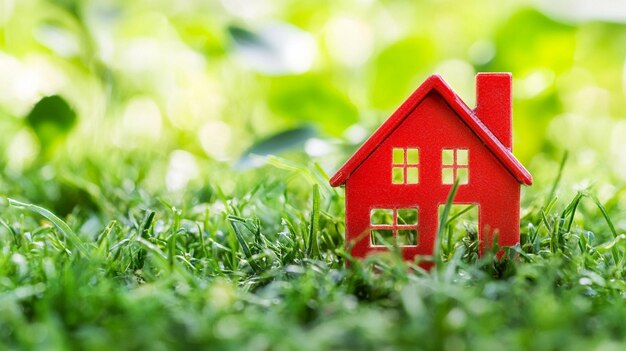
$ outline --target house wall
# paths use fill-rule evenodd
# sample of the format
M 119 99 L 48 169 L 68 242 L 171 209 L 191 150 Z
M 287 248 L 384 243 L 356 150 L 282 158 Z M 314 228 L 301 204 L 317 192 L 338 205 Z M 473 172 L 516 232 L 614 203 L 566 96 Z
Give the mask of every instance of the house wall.
M 353 173 L 346 182 L 346 211 L 347 245 L 353 245 L 352 254 L 360 258 L 373 251 L 384 251 L 384 248 L 370 246 L 369 230 L 370 226 L 370 209 L 418 207 L 418 246 L 403 248 L 404 257 L 410 260 L 415 254 L 430 255 L 433 251 L 438 224 L 438 206 L 445 203 L 452 186 L 442 184 L 441 172 L 442 166 L 441 153 L 443 148 L 469 148 L 469 184 L 460 185 L 454 203 L 479 203 L 479 237 L 485 242 L 491 242 L 490 236 L 497 231 L 500 245 L 513 245 L 519 241 L 519 205 L 520 185 L 499 161 L 481 142 L 436 92 L 431 92 L 408 116 L 404 121 Z M 419 149 L 419 184 L 413 185 L 391 184 L 392 152 L 393 147 L 415 147 Z

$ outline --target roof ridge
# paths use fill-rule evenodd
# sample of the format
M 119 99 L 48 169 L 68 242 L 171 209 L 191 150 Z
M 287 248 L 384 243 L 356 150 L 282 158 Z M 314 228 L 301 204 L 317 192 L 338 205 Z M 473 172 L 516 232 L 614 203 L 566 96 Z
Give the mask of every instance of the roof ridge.
M 469 108 L 439 74 L 433 74 L 426 79 L 359 148 L 344 164 L 329 181 L 332 186 L 342 185 L 361 164 L 375 151 L 377 145 L 389 137 L 402 122 L 421 102 L 431 91 L 436 91 L 467 126 L 485 145 L 489 150 L 519 183 L 527 185 L 532 184 L 532 176 L 517 159 L 508 148 L 503 145 L 491 131 L 478 117 L 473 109 Z

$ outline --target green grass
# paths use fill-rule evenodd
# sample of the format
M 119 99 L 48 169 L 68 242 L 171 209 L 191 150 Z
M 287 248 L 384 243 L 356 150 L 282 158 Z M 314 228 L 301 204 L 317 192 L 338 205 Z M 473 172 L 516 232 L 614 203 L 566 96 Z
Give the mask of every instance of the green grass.
M 149 162 L 132 159 L 123 172 L 93 171 L 85 160 L 84 170 L 62 177 L 64 167 L 39 170 L 17 177 L 5 172 L 1 186 L 19 200 L 2 201 L 0 229 L 0 344 L 7 349 L 101 349 L 350 350 L 420 349 L 427 350 L 620 350 L 624 345 L 625 276 L 626 236 L 618 232 L 612 222 L 616 199 L 601 204 L 590 190 L 563 202 L 554 197 L 561 185 L 538 178 L 538 185 L 525 192 L 521 243 L 498 261 L 490 250 L 481 260 L 475 255 L 476 243 L 468 239 L 440 251 L 438 267 L 429 273 L 393 254 L 358 261 L 351 259 L 344 249 L 343 192 L 328 187 L 325 174 L 316 166 L 303 166 L 275 157 L 261 170 L 236 175 L 215 165 L 203 164 L 213 175 L 177 194 L 141 188 L 146 176 L 139 172 Z M 221 171 L 231 176 L 236 185 L 227 192 L 220 188 Z M 109 160 L 109 170 L 116 170 L 124 162 Z
M 157 350 L 163 349 L 278 350 L 625 350 L 626 160 L 625 23 L 618 18 L 619 1 L 596 2 L 596 11 L 582 11 L 584 1 L 559 6 L 547 1 L 246 1 L 174 1 L 23 0 L 0 2 L 0 323 L 0 349 Z M 436 269 L 426 272 L 392 254 L 355 262 L 345 250 L 343 190 L 328 187 L 328 172 L 337 168 L 429 75 L 439 72 L 469 106 L 475 103 L 475 72 L 513 72 L 514 154 L 533 173 L 535 185 L 522 191 L 521 243 L 498 261 L 491 250 L 479 259 L 475 233 L 450 220 L 440 234 Z M 449 220 L 460 214 L 447 207 Z M 559 165 L 563 149 L 571 152 Z

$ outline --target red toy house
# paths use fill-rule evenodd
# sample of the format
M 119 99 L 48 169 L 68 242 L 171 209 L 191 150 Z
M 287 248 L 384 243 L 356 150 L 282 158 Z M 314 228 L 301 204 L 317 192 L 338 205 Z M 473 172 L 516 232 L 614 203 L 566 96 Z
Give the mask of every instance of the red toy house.
M 346 209 L 346 241 L 354 257 L 363 257 L 370 253 L 388 250 L 386 246 L 375 240 L 382 232 L 389 242 L 396 242 L 401 248 L 405 259 L 411 260 L 417 255 L 432 255 L 438 230 L 439 208 L 444 205 L 455 181 L 459 179 L 459 186 L 454 200 L 454 204 L 475 204 L 478 209 L 478 237 L 484 245 L 492 242 L 493 235 L 497 234 L 499 246 L 511 246 L 519 243 L 519 227 L 520 184 L 528 185 L 532 184 L 532 176 L 512 154 L 511 109 L 511 75 L 507 73 L 480 73 L 476 77 L 477 109 L 470 109 L 438 75 L 430 76 L 360 148 L 329 181 L 332 186 L 345 185 Z

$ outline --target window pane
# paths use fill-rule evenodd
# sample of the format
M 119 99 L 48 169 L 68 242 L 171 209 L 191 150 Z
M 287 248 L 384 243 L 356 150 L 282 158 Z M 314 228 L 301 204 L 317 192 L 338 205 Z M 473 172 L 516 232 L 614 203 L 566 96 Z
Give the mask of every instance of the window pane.
M 405 209 L 398 209 L 397 212 L 397 224 L 402 225 L 413 225 L 417 224 L 417 209 L 415 208 L 407 208 Z
M 407 149 L 407 164 L 414 165 L 420 164 L 419 163 L 419 150 L 415 148 L 411 148 Z
M 404 160 L 404 149 L 398 148 L 394 148 L 393 151 L 393 158 L 392 163 L 395 165 L 402 165 L 405 163 Z
M 397 238 L 397 242 L 399 246 L 405 246 L 409 245 L 414 246 L 418 244 L 417 239 L 417 230 L 398 230 Z
M 454 182 L 453 169 L 451 168 L 442 168 L 442 184 L 453 184 Z
M 392 170 L 392 183 L 395 184 L 404 184 L 404 168 L 402 167 L 393 167 Z
M 469 160 L 468 157 L 468 150 L 466 149 L 458 149 L 457 151 L 457 155 L 456 164 L 459 165 L 468 165 Z
M 371 244 L 376 246 L 391 245 L 393 244 L 393 231 L 391 230 L 372 230 L 371 233 Z
M 476 204 L 452 204 L 449 214 L 445 223 L 445 233 L 441 238 L 441 247 L 444 251 L 449 253 L 449 249 L 460 243 L 460 242 L 465 236 L 473 242 L 476 240 L 478 231 L 479 221 L 479 206 Z M 439 213 L 438 222 L 441 222 L 445 206 L 443 204 L 439 206 L 438 213 Z M 478 248 L 472 245 L 466 249 L 476 251 L 477 255 Z
M 371 224 L 376 225 L 394 225 L 393 216 L 393 210 L 389 209 L 372 209 L 370 213 L 370 220 Z
M 457 169 L 457 176 L 459 179 L 459 184 L 468 184 L 469 179 L 467 178 L 469 177 L 468 172 L 468 168 L 466 167 L 462 167 Z
M 418 184 L 419 179 L 418 178 L 419 176 L 418 171 L 418 167 L 407 167 L 406 183 L 409 184 Z
M 443 149 L 442 152 L 442 164 L 445 165 L 453 165 L 454 163 L 454 150 L 452 149 Z

